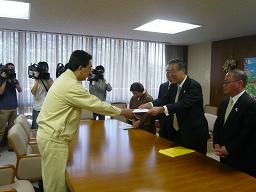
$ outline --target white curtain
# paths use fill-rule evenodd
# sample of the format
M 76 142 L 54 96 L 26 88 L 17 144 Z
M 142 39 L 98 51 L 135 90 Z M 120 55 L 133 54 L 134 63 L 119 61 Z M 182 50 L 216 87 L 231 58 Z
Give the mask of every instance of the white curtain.
M 121 101 L 129 103 L 131 95 L 129 88 L 133 82 L 141 82 L 149 93 L 155 98 L 157 97 L 159 85 L 165 81 L 165 44 L 141 41 L 107 38 L 96 37 L 77 35 L 55 34 L 47 33 L 31 32 L 0 30 L 0 63 L 14 62 L 18 78 L 23 89 L 22 93 L 18 93 L 19 109 L 19 113 L 31 113 L 32 97 L 30 90 L 35 80 L 28 78 L 27 71 L 28 66 L 33 63 L 37 63 L 40 61 L 46 61 L 49 65 L 49 71 L 53 79 L 55 79 L 56 67 L 58 63 L 66 64 L 72 51 L 79 49 L 84 50 L 91 54 L 93 58 L 92 62 L 94 67 L 102 64 L 105 68 L 105 79 L 112 85 L 113 89 L 107 96 L 107 102 L 114 102 Z M 83 82 L 85 87 L 88 87 L 88 82 Z

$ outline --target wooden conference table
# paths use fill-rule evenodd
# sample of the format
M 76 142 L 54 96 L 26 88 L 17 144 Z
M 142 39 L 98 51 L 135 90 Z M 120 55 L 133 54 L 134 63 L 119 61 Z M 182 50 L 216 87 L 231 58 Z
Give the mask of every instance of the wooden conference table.
M 130 126 L 117 120 L 95 121 L 89 120 L 87 121 L 81 121 L 80 127 L 75 138 L 70 145 L 70 159 L 67 167 L 66 176 L 68 185 L 71 192 L 165 192 L 169 191 L 176 192 L 242 192 L 246 191 L 251 192 L 256 191 L 256 179 L 250 176 L 221 164 L 213 159 L 204 156 L 196 152 L 181 156 L 172 158 L 159 153 L 158 150 L 169 148 L 176 145 L 171 142 L 146 132 L 139 129 L 125 129 Z

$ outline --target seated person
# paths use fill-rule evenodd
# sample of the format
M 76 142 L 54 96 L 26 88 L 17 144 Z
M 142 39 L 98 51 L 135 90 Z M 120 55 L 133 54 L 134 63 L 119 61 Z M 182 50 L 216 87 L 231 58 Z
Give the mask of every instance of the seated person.
M 130 105 L 129 103 L 130 109 L 136 109 L 142 104 L 144 104 L 153 101 L 153 98 L 145 91 L 143 86 L 141 83 L 137 82 L 136 82 L 131 85 L 130 90 L 131 91 L 133 95 L 130 101 Z M 140 119 L 136 118 L 135 118 L 131 120 L 134 128 L 140 128 L 151 133 L 155 134 L 156 132 L 154 124 L 154 118 L 151 116 L 147 114 L 145 114 L 141 116 Z

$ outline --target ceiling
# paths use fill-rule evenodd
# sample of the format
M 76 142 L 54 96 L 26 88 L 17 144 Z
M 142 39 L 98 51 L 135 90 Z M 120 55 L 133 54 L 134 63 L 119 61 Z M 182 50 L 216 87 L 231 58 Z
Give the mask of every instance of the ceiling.
M 0 28 L 9 29 L 63 33 L 88 35 L 152 41 L 161 42 L 165 42 L 178 45 L 186 45 L 198 43 L 208 42 L 256 34 L 256 27 L 253 27 L 256 16 L 256 0 L 23 0 L 31 3 L 31 11 L 30 20 L 0 18 Z M 203 27 L 176 34 L 165 34 L 146 32 L 135 31 L 132 29 L 155 19 L 164 19 L 202 25 Z

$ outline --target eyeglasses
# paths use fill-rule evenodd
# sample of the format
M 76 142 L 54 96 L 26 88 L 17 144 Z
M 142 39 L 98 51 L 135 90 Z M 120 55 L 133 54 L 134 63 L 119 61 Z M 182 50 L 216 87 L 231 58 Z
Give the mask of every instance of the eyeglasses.
M 231 81 L 224 81 L 223 84 L 226 85 L 231 83 L 234 82 L 241 81 L 239 80 L 235 80 Z

